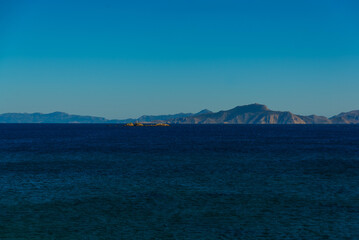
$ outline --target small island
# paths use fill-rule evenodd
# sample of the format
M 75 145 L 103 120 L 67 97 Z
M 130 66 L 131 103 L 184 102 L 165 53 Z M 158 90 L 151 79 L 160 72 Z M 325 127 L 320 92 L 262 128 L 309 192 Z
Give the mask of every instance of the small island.
M 154 124 L 150 124 L 134 123 L 128 123 L 123 126 L 130 127 L 136 126 L 136 127 L 140 126 L 143 127 L 141 126 L 150 127 L 155 127 L 159 126 L 161 127 L 166 126 L 170 126 L 169 124 L 161 123 Z

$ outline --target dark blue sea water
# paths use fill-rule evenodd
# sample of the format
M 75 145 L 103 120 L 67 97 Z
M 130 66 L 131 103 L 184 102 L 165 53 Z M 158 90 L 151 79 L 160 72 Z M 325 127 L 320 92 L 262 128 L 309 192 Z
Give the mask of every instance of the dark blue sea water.
M 3 124 L 0 129 L 0 239 L 315 239 L 359 239 L 359 125 L 182 125 L 167 127 L 122 127 L 117 125 Z

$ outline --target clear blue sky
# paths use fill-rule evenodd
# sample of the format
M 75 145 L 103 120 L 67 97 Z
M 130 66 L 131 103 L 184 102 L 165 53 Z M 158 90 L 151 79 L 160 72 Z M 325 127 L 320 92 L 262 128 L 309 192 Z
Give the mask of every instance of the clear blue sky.
M 143 114 L 157 114 L 183 112 L 195 112 L 205 108 L 216 111 L 256 102 L 265 104 L 275 110 L 288 110 L 300 114 L 319 114 L 328 116 L 344 111 L 359 109 L 359 1 L 355 0 L 261 0 L 243 0 L 225 1 L 198 0 L 88 1 L 44 0 L 12 1 L 0 0 L 0 112 L 44 112 L 61 111 L 77 114 L 85 114 L 116 118 L 136 117 Z

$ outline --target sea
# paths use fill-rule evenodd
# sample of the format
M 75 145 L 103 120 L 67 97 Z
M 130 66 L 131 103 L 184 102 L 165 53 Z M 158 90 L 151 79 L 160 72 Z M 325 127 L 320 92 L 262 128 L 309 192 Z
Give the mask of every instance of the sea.
M 359 125 L 173 125 L 169 127 L 126 127 L 114 124 L 0 124 L 0 239 L 202 239 L 310 239 L 359 239 Z

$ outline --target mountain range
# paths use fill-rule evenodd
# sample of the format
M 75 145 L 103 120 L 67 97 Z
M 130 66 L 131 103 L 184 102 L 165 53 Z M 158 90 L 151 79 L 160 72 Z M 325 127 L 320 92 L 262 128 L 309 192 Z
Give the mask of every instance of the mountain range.
M 73 115 L 61 112 L 55 112 L 47 114 L 37 113 L 8 113 L 0 114 L 0 123 L 127 123 L 132 122 L 155 123 L 186 124 L 359 124 L 359 110 L 342 113 L 329 118 L 322 116 L 313 115 L 307 116 L 297 115 L 287 111 L 275 111 L 271 110 L 265 105 L 255 103 L 250 105 L 238 106 L 232 109 L 216 112 L 212 112 L 206 109 L 203 110 L 197 113 L 182 113 L 167 115 L 145 115 L 135 119 L 111 120 L 100 117 Z
M 169 121 L 170 123 L 185 124 L 330 124 L 331 120 L 325 117 L 313 115 L 309 116 L 304 116 L 296 115 L 290 112 L 272 111 L 267 106 L 260 104 L 249 104 L 251 105 L 239 106 L 232 109 L 224 111 L 220 111 L 215 113 L 209 113 L 203 114 L 196 116 L 192 116 L 173 119 Z
M 113 121 L 100 117 L 73 115 L 61 112 L 54 112 L 49 114 L 35 113 L 10 113 L 0 114 L 0 123 L 106 123 Z

